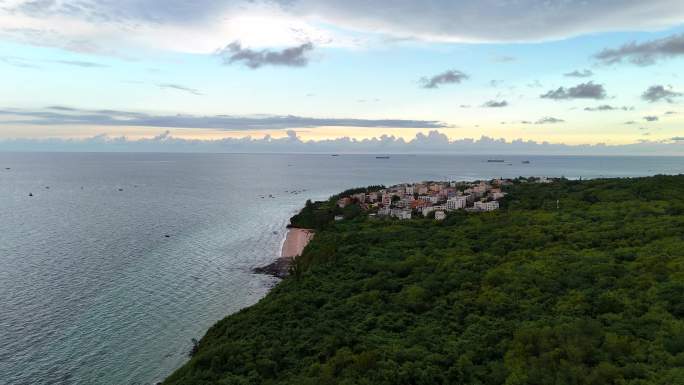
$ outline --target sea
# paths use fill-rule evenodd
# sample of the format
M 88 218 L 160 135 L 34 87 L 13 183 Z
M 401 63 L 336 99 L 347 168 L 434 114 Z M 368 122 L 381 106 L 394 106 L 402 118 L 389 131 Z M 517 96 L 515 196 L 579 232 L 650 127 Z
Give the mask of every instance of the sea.
M 142 385 L 158 383 L 187 360 L 193 337 L 199 339 L 211 325 L 226 316 L 261 300 L 276 282 L 275 278 L 251 273 L 254 267 L 265 265 L 278 257 L 288 219 L 309 199 L 320 200 L 350 187 L 431 180 L 471 180 L 500 177 L 539 176 L 576 178 L 627 177 L 684 173 L 684 157 L 625 157 L 453 155 L 395 155 L 376 159 L 376 155 L 196 154 L 128 153 L 0 153 L 0 383 L 9 385 L 32 384 Z M 487 162 L 495 157 L 505 162 Z

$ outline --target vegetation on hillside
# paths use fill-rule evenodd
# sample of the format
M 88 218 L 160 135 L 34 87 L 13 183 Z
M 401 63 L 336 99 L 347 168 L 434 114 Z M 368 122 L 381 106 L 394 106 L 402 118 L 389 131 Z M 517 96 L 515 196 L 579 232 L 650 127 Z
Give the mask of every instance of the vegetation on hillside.
M 208 331 L 191 360 L 166 380 L 165 384 L 484 384 L 661 385 L 684 384 L 684 176 L 659 176 L 647 178 L 576 181 L 561 180 L 550 184 L 515 183 L 498 213 L 451 213 L 443 223 L 427 219 L 404 221 L 369 219 L 361 215 L 349 220 L 326 223 L 296 262 L 295 274 L 284 280 L 256 305 L 223 319 Z
M 342 215 L 348 219 L 354 218 L 361 214 L 361 208 L 355 203 L 343 208 L 338 207 L 336 203 L 340 198 L 359 193 L 369 193 L 379 191 L 385 187 L 381 185 L 359 188 L 349 189 L 331 197 L 325 201 L 314 202 L 307 200 L 303 209 L 297 214 L 290 219 L 290 226 L 293 227 L 320 230 L 325 228 L 332 223 L 336 215 Z

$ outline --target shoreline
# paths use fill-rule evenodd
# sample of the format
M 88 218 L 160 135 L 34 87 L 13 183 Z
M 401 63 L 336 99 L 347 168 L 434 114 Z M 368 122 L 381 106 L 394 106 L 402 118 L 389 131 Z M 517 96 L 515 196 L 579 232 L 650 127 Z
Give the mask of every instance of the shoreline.
M 290 266 L 293 260 L 302 253 L 305 248 L 314 236 L 314 232 L 308 229 L 288 227 L 286 235 L 280 245 L 280 250 L 279 257 L 273 262 L 265 266 L 253 268 L 253 272 L 257 274 L 264 274 L 274 276 L 282 279 L 288 275 Z

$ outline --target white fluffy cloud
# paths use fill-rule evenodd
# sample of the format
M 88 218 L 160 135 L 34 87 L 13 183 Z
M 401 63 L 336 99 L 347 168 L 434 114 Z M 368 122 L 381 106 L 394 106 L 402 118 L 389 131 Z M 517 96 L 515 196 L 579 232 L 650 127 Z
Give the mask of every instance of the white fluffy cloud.
M 407 140 L 389 135 L 384 135 L 367 139 L 342 138 L 304 141 L 298 137 L 296 131 L 288 130 L 285 137 L 277 138 L 267 135 L 262 138 L 245 137 L 210 140 L 185 139 L 174 137 L 168 130 L 152 138 L 134 140 L 124 137 L 113 137 L 104 134 L 82 139 L 62 139 L 56 138 L 34 139 L 10 139 L 0 140 L 0 150 L 11 151 L 94 151 L 190 152 L 283 153 L 389 153 L 498 154 L 520 154 L 531 155 L 536 154 L 559 155 L 563 154 L 588 155 L 623 155 L 627 154 L 658 155 L 684 155 L 684 137 L 674 137 L 660 141 L 642 141 L 633 144 L 617 145 L 571 145 L 518 139 L 511 141 L 484 136 L 477 138 L 451 139 L 441 132 L 433 130 L 427 134 L 417 133 L 414 138 Z
M 209 53 L 237 39 L 247 47 L 290 46 L 311 42 L 315 45 L 330 44 L 344 46 L 361 44 L 366 36 L 379 36 L 455 42 L 540 41 L 602 31 L 653 29 L 675 25 L 684 21 L 684 3 L 680 0 L 482 0 L 478 1 L 462 0 L 343 0 L 70 0 L 0 0 L 0 38 L 79 51 L 115 54 L 132 47 L 189 52 Z

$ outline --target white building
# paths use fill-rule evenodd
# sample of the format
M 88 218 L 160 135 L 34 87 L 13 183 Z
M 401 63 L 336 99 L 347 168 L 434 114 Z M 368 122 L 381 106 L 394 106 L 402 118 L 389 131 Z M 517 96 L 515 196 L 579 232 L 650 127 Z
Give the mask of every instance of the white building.
M 431 206 L 425 207 L 422 209 L 422 213 L 424 217 L 427 217 L 431 212 L 436 211 L 441 211 L 446 210 L 446 206 L 442 205 L 434 205 L 436 206 Z
M 494 190 L 491 194 L 492 199 L 496 200 L 501 199 L 506 195 L 505 193 L 498 191 L 500 192 L 494 192 Z
M 396 209 L 392 209 L 391 212 L 391 216 L 402 220 L 407 219 L 411 219 L 411 212 L 410 210 Z
M 467 197 L 465 196 L 457 196 L 447 200 L 446 205 L 446 209 L 451 211 L 465 208 L 467 205 Z
M 481 202 L 482 201 L 478 202 L 474 202 L 474 208 L 481 211 L 493 211 L 498 209 L 499 207 L 499 202 L 497 201 Z

